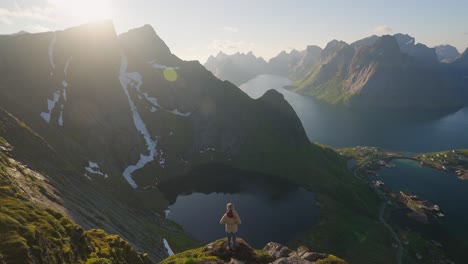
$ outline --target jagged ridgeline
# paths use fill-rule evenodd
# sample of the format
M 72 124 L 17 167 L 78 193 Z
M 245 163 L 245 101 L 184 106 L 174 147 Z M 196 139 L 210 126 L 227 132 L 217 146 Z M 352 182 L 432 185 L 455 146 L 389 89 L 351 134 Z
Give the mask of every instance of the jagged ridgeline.
M 316 46 L 309 46 L 303 51 L 292 50 L 288 53 L 284 51 L 266 62 L 262 57 L 256 57 L 252 53 L 244 54 L 238 53 L 231 55 L 220 53 L 216 56 L 210 56 L 204 65 L 218 77 L 240 85 L 262 74 L 271 74 L 289 77 L 294 83 L 287 88 L 304 95 L 308 95 L 332 104 L 354 108 L 404 110 L 410 109 L 421 110 L 452 110 L 468 105 L 468 76 L 467 50 L 461 55 L 454 46 L 443 45 L 430 48 L 421 43 L 417 43 L 414 37 L 401 34 L 378 36 L 374 35 L 349 44 L 343 41 L 333 40 L 328 43 L 323 50 Z
M 198 245 L 179 227 L 165 219 L 164 214 L 168 202 L 158 189 L 158 184 L 201 165 L 215 163 L 287 179 L 315 192 L 322 206 L 320 228 L 308 229 L 296 242 L 352 260 L 374 259 L 379 261 L 382 255 L 391 255 L 387 241 L 380 239 L 387 236 L 384 229 L 376 222 L 378 200 L 365 185 L 357 181 L 346 171 L 345 162 L 332 150 L 309 142 L 299 118 L 291 107 L 278 92 L 270 91 L 255 101 L 231 83 L 220 81 L 196 61 L 183 61 L 176 57 L 149 25 L 117 35 L 111 22 L 100 22 L 54 32 L 0 36 L 0 135 L 12 148 L 8 155 L 43 176 L 39 181 L 50 186 L 54 194 L 44 206 L 57 207 L 63 216 L 48 211 L 43 206 L 36 209 L 49 215 L 41 223 L 74 225 L 65 215 L 86 230 L 100 228 L 111 234 L 117 234 L 136 250 L 147 253 L 150 260 L 156 263 L 169 255 L 163 242 L 168 241 L 174 251 L 180 252 Z M 63 244 L 56 249 L 62 253 L 75 246 Z M 89 255 L 74 252 L 70 257 L 84 259 Z M 87 231 L 80 235 L 92 240 L 90 235 L 99 231 Z M 354 244 L 356 234 L 367 237 Z M 1 225 L 5 232 L 13 231 L 13 227 Z M 65 240 L 69 234 L 66 227 L 61 235 Z M 22 208 L 32 205 L 28 202 L 18 202 Z M 28 247 L 37 249 L 36 239 Z

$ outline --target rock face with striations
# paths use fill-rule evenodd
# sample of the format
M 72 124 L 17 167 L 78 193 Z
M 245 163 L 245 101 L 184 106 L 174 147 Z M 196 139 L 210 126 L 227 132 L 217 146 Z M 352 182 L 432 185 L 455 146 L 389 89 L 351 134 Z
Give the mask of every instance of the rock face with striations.
M 333 41 L 329 43 L 322 53 L 319 61 L 307 74 L 297 78 L 295 91 L 321 99 L 334 104 L 340 104 L 358 108 L 405 109 L 419 109 L 423 110 L 459 108 L 465 105 L 468 101 L 464 96 L 466 92 L 454 78 L 454 71 L 439 63 L 434 49 L 429 48 L 421 44 L 415 44 L 414 38 L 400 33 L 393 36 L 371 37 L 349 45 L 343 42 Z
M 267 65 L 266 61 L 261 57 L 257 57 L 251 52 L 246 54 L 242 53 L 236 53 L 232 55 L 227 55 L 221 52 L 220 52 L 215 56 L 210 56 L 204 65 L 207 69 L 213 73 L 214 75 L 222 80 L 227 80 L 237 85 L 240 85 L 248 81 L 256 76 L 264 73 Z
M 435 47 L 433 48 L 435 48 L 438 59 L 440 62 L 449 63 L 453 62 L 460 54 L 456 48 L 450 45 L 439 45 Z
M 320 99 L 330 103 L 357 108 L 366 108 L 400 110 L 406 110 L 410 109 L 419 110 L 451 111 L 464 106 L 468 104 L 468 94 L 466 73 L 468 69 L 462 55 L 453 47 L 449 45 L 443 45 L 430 48 L 421 43 L 416 43 L 415 38 L 407 34 L 398 33 L 392 36 L 388 35 L 380 36 L 374 35 L 354 42 L 349 45 L 343 41 L 335 40 L 330 41 L 323 50 L 316 46 L 309 46 L 303 51 L 294 50 L 289 53 L 283 51 L 267 63 L 263 70 L 252 71 L 248 78 L 244 78 L 242 82 L 261 74 L 272 74 L 286 76 L 295 81 L 295 85 L 289 87 L 294 91 Z M 216 68 L 218 63 L 211 57 L 205 65 L 210 69 Z M 249 69 L 249 63 L 240 63 L 235 67 Z M 224 55 L 219 61 L 230 60 L 234 56 Z M 227 76 L 230 70 L 226 67 L 222 74 Z M 238 84 L 234 78 L 225 78 Z M 217 70 L 213 70 L 214 75 L 218 76 Z
M 308 46 L 306 50 L 302 51 L 293 50 L 289 52 L 283 51 L 276 56 L 272 58 L 267 62 L 261 57 L 255 57 L 252 52 L 246 54 L 242 53 L 236 53 L 232 55 L 227 55 L 221 52 L 220 52 L 215 56 L 210 56 L 204 65 L 209 70 L 218 78 L 229 81 L 237 85 L 240 85 L 262 74 L 271 74 L 283 76 L 288 76 L 294 72 L 300 71 L 315 63 L 321 51 L 321 48 L 314 46 Z

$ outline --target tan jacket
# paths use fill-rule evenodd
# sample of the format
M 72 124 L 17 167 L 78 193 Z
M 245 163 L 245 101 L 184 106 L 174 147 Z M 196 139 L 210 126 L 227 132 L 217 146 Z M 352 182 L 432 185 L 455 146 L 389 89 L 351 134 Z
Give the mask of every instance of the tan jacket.
M 220 224 L 225 224 L 225 231 L 229 233 L 236 233 L 238 230 L 238 224 L 241 224 L 241 220 L 239 216 L 236 211 L 233 211 L 234 216 L 233 218 L 229 218 L 226 213 L 223 215 L 220 221 Z

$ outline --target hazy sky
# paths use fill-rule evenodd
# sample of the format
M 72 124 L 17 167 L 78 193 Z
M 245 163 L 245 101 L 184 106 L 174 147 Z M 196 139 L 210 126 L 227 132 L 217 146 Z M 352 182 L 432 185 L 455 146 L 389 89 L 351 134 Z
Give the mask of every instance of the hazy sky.
M 452 44 L 462 53 L 468 46 L 468 1 L 409 0 L 402 1 L 356 0 L 269 0 L 184 0 L 44 0 L 0 0 L 0 34 L 7 34 L 25 30 L 31 32 L 62 29 L 95 20 L 112 19 L 118 33 L 150 23 L 177 56 L 187 60 L 196 59 L 203 63 L 210 54 L 215 54 L 221 50 L 227 53 L 251 51 L 268 59 L 283 50 L 303 49 L 308 45 L 314 44 L 323 47 L 332 39 L 343 40 L 349 42 L 374 34 L 383 34 L 406 33 L 412 35 L 419 42 L 432 46 L 440 44 Z

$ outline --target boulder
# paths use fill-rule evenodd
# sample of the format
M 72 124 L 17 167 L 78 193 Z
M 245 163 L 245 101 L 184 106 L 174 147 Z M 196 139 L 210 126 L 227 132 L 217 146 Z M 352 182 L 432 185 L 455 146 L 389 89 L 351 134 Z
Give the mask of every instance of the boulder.
M 271 256 L 276 259 L 287 257 L 292 253 L 292 249 L 291 251 L 289 248 L 278 243 L 273 242 L 269 242 L 263 249 L 265 251 Z
M 284 258 L 280 258 L 271 263 L 273 264 L 309 264 L 313 262 L 308 261 L 297 256 L 293 256 L 292 257 Z

